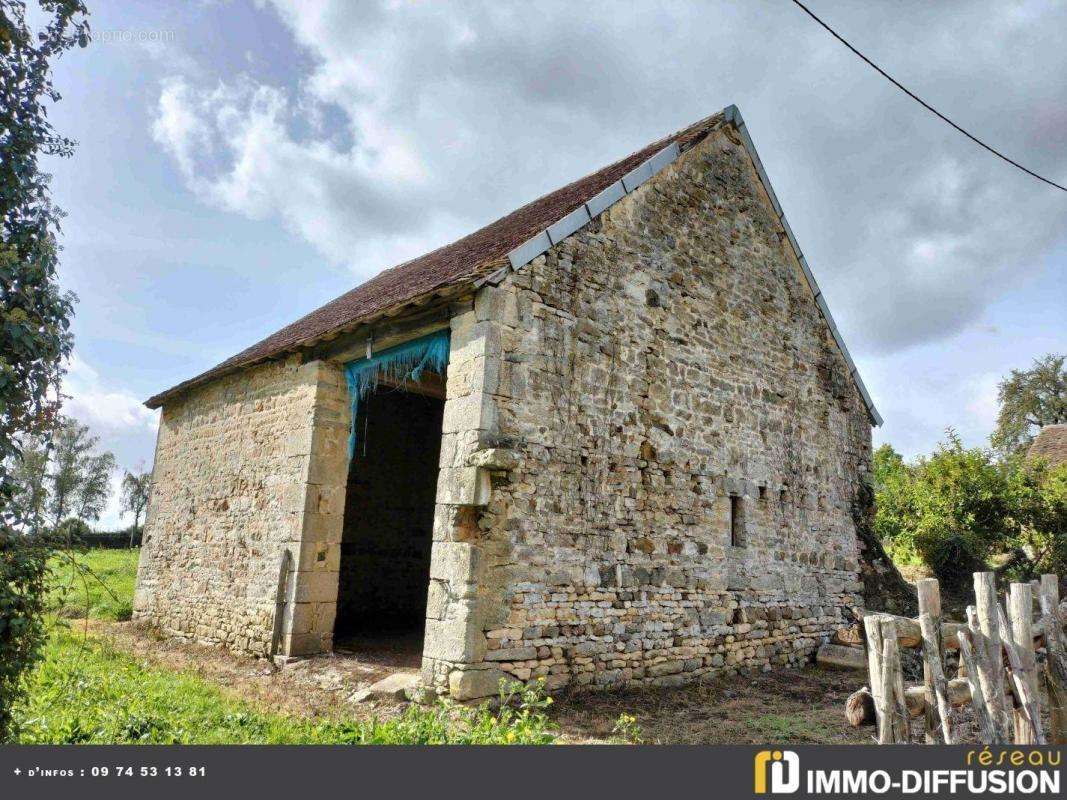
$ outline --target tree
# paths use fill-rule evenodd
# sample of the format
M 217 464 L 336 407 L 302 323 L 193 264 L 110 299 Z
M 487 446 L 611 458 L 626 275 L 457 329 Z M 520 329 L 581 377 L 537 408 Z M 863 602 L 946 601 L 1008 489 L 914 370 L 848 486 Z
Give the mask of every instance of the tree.
M 1054 469 L 1041 462 L 1031 462 L 1021 454 L 998 460 L 992 451 L 982 448 L 965 448 L 957 435 L 949 429 L 946 441 L 939 444 L 933 453 L 907 464 L 888 444 L 877 449 L 873 458 L 876 498 L 875 531 L 896 560 L 928 565 L 949 591 L 968 585 L 972 572 L 995 567 L 999 570 L 1028 581 L 1042 572 L 1063 572 L 1067 562 L 1067 464 Z
M 20 519 L 23 530 L 33 534 L 39 533 L 48 498 L 47 478 L 49 458 L 48 444 L 39 437 L 25 437 L 24 441 L 19 443 L 20 456 L 11 458 L 9 468 L 14 485 L 14 490 L 12 502 L 14 516 Z
M 1032 461 L 1019 454 L 1007 462 L 1009 496 L 1016 522 L 1017 533 L 1012 568 L 1017 577 L 1026 580 L 1033 580 L 1043 573 L 1067 575 L 1067 462 L 1054 467 L 1041 460 Z
M 887 445 L 875 452 L 876 510 L 875 529 L 893 556 L 900 561 L 926 563 L 949 589 L 957 588 L 968 580 L 971 572 L 984 568 L 991 556 L 1005 549 L 1018 527 L 1013 518 L 1006 476 L 990 451 L 979 448 L 965 448 L 957 435 L 950 428 L 945 442 L 939 443 L 932 454 L 908 464 Z
M 912 472 L 898 453 L 888 444 L 883 444 L 874 451 L 872 458 L 876 507 L 874 522 L 875 533 L 887 548 L 891 556 L 897 563 L 906 564 L 920 561 L 914 547 L 914 541 L 909 532 L 914 529 L 916 513 L 913 504 L 914 490 Z
M 117 465 L 114 457 L 110 452 L 94 453 L 100 439 L 92 435 L 89 428 L 70 418 L 62 417 L 52 441 L 52 460 L 47 480 L 49 488 L 48 504 L 54 525 L 58 525 L 70 516 L 85 520 L 97 521 L 105 506 L 110 494 L 110 477 Z
M 60 100 L 51 80 L 52 61 L 74 45 L 86 46 L 89 33 L 85 7 L 80 0 L 40 0 L 44 28 L 31 32 L 26 20 L 26 4 L 20 0 L 0 0 L 0 742 L 10 738 L 11 708 L 22 687 L 22 677 L 39 656 L 43 636 L 44 582 L 50 549 L 38 534 L 27 535 L 19 504 L 12 503 L 16 489 L 11 467 L 22 459 L 20 438 L 49 430 L 58 412 L 63 359 L 70 355 L 72 343 L 69 327 L 74 298 L 60 289 L 57 278 L 58 248 L 56 240 L 61 212 L 50 201 L 48 175 L 39 170 L 38 158 L 42 155 L 70 156 L 74 143 L 56 133 L 47 119 L 47 104 Z
M 1036 430 L 1048 424 L 1067 423 L 1067 370 L 1065 366 L 1067 356 L 1050 354 L 1035 360 L 1029 370 L 1012 370 L 1007 378 L 1000 382 L 998 392 L 1000 407 L 996 429 L 991 440 L 995 449 L 1005 455 L 1010 455 L 1026 448 L 1032 440 Z
M 120 502 L 123 513 L 134 514 L 134 523 L 131 529 L 130 546 L 133 546 L 134 535 L 140 526 L 140 518 L 147 504 L 148 500 L 151 481 L 151 472 L 144 472 L 132 473 L 126 470 L 122 483 Z

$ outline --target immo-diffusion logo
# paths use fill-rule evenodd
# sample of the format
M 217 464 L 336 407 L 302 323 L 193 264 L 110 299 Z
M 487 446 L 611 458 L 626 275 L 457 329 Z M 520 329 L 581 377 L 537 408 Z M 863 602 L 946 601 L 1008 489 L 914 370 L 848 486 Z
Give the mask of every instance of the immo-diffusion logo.
M 799 757 L 795 752 L 787 750 L 764 750 L 756 753 L 754 760 L 754 793 L 759 794 L 769 793 L 784 794 L 796 792 L 800 786 L 800 779 Z M 768 788 L 768 773 L 770 778 Z

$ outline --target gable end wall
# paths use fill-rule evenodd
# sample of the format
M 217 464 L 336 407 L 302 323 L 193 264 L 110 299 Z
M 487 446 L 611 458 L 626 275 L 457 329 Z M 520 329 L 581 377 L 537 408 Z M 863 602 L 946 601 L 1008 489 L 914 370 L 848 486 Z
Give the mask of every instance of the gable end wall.
M 727 669 L 802 662 L 861 603 L 854 509 L 860 506 L 870 458 L 870 419 L 742 145 L 725 131 L 717 133 L 588 225 L 495 286 L 484 286 L 476 301 L 477 318 L 499 344 L 500 355 L 482 376 L 494 423 L 481 442 L 510 454 L 493 473 L 492 498 L 463 536 L 478 565 L 478 590 L 468 601 L 484 657 L 469 663 L 431 664 L 426 678 L 462 697 L 492 692 L 499 677 L 546 678 L 550 689 L 562 686 L 674 685 Z M 730 494 L 743 498 L 744 547 L 730 546 Z

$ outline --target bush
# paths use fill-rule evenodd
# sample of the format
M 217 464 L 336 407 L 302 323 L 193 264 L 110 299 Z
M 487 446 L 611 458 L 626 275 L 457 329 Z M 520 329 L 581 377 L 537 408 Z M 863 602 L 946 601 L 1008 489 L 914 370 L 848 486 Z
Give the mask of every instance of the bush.
M 60 541 L 77 546 L 87 536 L 92 535 L 92 528 L 83 520 L 76 517 L 70 517 L 63 520 L 55 529 L 55 535 Z
M 1067 464 L 1053 470 L 1042 464 L 1029 462 L 1018 456 L 998 461 L 990 450 L 965 447 L 951 429 L 945 442 L 938 445 L 933 454 L 908 464 L 887 444 L 877 449 L 873 460 L 876 495 L 875 531 L 897 563 L 923 563 L 929 566 L 947 590 L 954 592 L 970 584 L 973 572 L 988 569 L 994 561 L 1004 560 L 1013 576 L 1029 580 L 1043 571 L 1063 573 L 1067 558 Z
M 26 671 L 37 661 L 45 635 L 43 621 L 46 599 L 47 562 L 51 550 L 43 538 L 22 534 L 0 525 L 0 742 L 8 741 L 14 735 L 11 709 L 25 689 Z

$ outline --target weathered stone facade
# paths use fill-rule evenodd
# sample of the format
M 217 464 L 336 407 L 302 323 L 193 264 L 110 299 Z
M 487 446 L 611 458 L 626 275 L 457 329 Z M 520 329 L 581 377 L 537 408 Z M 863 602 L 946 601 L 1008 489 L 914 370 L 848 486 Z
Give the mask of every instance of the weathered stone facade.
M 702 144 L 595 221 L 495 287 L 482 288 L 470 320 L 457 323 L 478 342 L 477 390 L 465 404 L 481 417 L 477 444 L 496 468 L 491 500 L 478 515 L 439 513 L 430 616 L 469 620 L 462 639 L 453 623 L 443 649 L 427 638 L 425 678 L 461 697 L 483 694 L 503 673 L 520 679 L 545 677 L 550 685 L 676 684 L 724 668 L 793 663 L 807 658 L 859 600 L 857 546 L 850 505 L 867 476 L 871 422 L 743 150 L 724 133 Z M 442 466 L 478 463 L 471 437 Z M 739 547 L 731 544 L 731 495 L 743 529 Z M 464 376 L 449 373 L 449 395 L 463 391 Z
M 426 684 L 463 700 L 493 693 L 500 677 L 545 678 L 551 688 L 680 683 L 723 670 L 803 661 L 861 600 L 854 508 L 866 489 L 870 452 L 870 417 L 747 154 L 730 127 L 721 127 L 587 225 L 523 267 L 453 303 L 426 614 L 423 673 Z M 344 441 L 349 422 L 339 362 L 322 356 L 302 365 L 296 356 L 228 375 L 164 405 L 135 613 L 171 633 L 261 653 L 270 651 L 281 550 L 289 550 L 298 568 L 284 583 L 281 653 L 307 653 L 330 649 L 336 603 L 347 472 Z
M 134 600 L 134 618 L 150 622 L 166 634 L 265 656 L 271 650 L 282 553 L 289 553 L 287 576 L 283 577 L 284 609 L 278 653 L 299 653 L 328 651 L 332 640 L 344 502 L 349 418 L 347 394 L 339 367 L 319 361 L 301 364 L 298 356 L 261 365 L 201 387 L 165 406 L 161 417 L 150 498 Z

